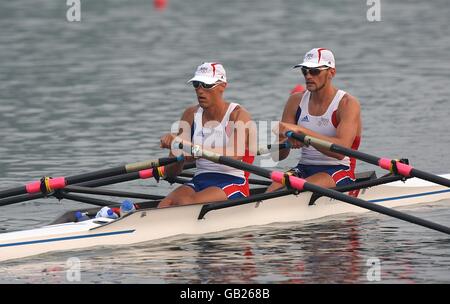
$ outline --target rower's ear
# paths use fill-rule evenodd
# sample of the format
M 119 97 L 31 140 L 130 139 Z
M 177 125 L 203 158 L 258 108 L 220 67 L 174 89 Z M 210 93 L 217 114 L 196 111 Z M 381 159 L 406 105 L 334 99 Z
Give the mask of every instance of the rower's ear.
M 336 69 L 334 68 L 330 68 L 330 74 L 329 72 L 330 78 L 330 79 L 334 78 L 336 74 Z

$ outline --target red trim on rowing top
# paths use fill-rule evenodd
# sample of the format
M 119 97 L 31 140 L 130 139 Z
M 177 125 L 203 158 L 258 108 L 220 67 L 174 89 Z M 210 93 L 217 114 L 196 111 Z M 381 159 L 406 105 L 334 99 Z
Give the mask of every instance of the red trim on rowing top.
M 335 128 L 337 128 L 339 123 L 337 119 L 337 110 L 335 110 L 332 114 L 331 119 L 332 123 Z
M 356 160 L 355 158 L 350 158 L 350 166 L 351 176 L 354 180 L 355 178 L 355 176 Z M 356 136 L 353 143 L 351 147 L 351 149 L 355 150 L 359 150 L 358 149 L 360 145 L 361 140 L 361 136 Z
M 249 150 L 247 149 L 246 149 L 244 157 L 243 156 L 242 161 L 246 163 L 251 164 L 254 162 L 255 156 L 250 154 Z M 250 173 L 246 171 L 244 171 L 245 181 L 246 179 L 245 190 L 246 188 L 245 193 L 249 193 L 247 195 L 248 197 L 250 192 L 249 188 L 249 184 L 248 180 L 250 175 Z

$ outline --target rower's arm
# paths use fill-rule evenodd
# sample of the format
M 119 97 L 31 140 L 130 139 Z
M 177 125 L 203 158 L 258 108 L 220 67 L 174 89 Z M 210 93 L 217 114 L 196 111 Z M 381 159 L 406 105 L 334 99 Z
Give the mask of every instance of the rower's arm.
M 298 93 L 290 95 L 285 105 L 282 116 L 281 122 L 294 125 L 297 124 L 295 118 L 299 104 L 300 100 L 302 99 L 303 93 Z M 273 160 L 278 161 L 282 160 L 288 157 L 290 151 L 289 147 L 278 151 L 273 152 L 271 155 Z M 279 142 L 281 143 L 287 141 L 286 137 L 281 133 L 279 136 Z M 293 146 L 298 148 L 300 146 L 297 141 L 297 146 L 293 145 Z
M 222 151 L 222 155 L 227 155 L 234 159 L 241 160 L 244 156 L 247 149 L 251 155 L 256 155 L 257 149 L 257 131 L 256 125 L 252 119 L 250 113 L 241 106 L 240 106 L 230 114 L 230 122 L 234 122 L 234 128 L 232 131 L 232 140 L 229 141 L 230 144 L 226 147 L 226 151 Z
M 341 102 L 338 109 L 339 122 L 336 133 L 336 137 L 325 136 L 298 125 L 280 123 L 280 133 L 284 134 L 289 130 L 307 135 L 337 144 L 350 149 L 357 135 L 358 135 L 361 127 L 360 108 L 360 104 L 356 98 L 347 94 Z M 326 155 L 339 159 L 343 159 L 345 155 L 338 154 L 325 149 L 319 148 L 318 150 Z
M 164 135 L 168 138 L 167 140 L 170 144 L 174 138 L 177 137 L 181 138 L 184 141 L 191 142 L 191 130 L 194 117 L 195 109 L 195 105 L 194 107 L 190 107 L 185 110 L 180 120 L 179 130 L 177 134 L 174 133 L 170 134 L 171 133 Z M 185 155 L 185 160 L 171 164 L 165 166 L 165 175 L 168 177 L 174 177 L 180 174 L 183 170 L 184 165 L 186 161 L 191 162 L 195 160 L 191 157 Z M 168 157 L 173 157 L 177 155 L 175 155 L 171 149 Z

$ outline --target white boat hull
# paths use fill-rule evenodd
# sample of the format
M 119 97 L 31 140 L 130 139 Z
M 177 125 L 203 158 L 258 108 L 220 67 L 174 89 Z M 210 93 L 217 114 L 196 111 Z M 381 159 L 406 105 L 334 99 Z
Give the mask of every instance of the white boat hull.
M 297 195 L 290 195 L 242 205 L 211 211 L 207 213 L 203 219 L 198 219 L 202 204 L 156 209 L 144 209 L 117 220 L 97 219 L 76 223 L 67 223 L 42 227 L 37 229 L 0 234 L 0 261 L 20 258 L 54 251 L 78 249 L 104 245 L 121 245 L 134 244 L 184 234 L 202 234 L 256 225 L 262 225 L 278 222 L 285 222 L 306 221 L 339 214 L 367 212 L 369 210 L 324 197 L 319 198 L 314 205 L 308 205 L 312 194 L 307 192 Z M 421 203 L 433 202 L 450 198 L 450 189 L 413 178 L 404 183 L 396 182 L 361 190 L 359 198 L 391 208 Z

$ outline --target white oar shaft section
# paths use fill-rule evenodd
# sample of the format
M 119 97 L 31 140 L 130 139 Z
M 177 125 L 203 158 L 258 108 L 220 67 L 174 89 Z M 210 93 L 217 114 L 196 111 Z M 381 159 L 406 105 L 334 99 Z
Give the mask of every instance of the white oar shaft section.
M 268 144 L 265 146 L 260 147 L 257 151 L 257 155 L 263 155 L 279 151 L 279 150 L 291 148 L 291 146 L 289 142 L 283 142 L 285 143 L 277 144 Z
M 448 187 L 450 187 L 450 180 L 440 176 L 416 169 L 409 165 L 399 162 L 399 161 L 386 158 L 382 158 L 362 152 L 344 147 L 321 139 L 302 134 L 293 133 L 292 131 L 288 131 L 285 136 L 298 140 L 306 145 L 310 145 L 316 148 L 320 148 L 343 155 L 361 160 L 406 177 L 415 177 Z
M 277 171 L 273 171 L 246 163 L 235 159 L 223 156 L 211 151 L 203 150 L 200 146 L 187 143 L 179 143 L 178 147 L 188 153 L 196 157 L 202 157 L 211 161 L 259 175 L 270 179 L 275 182 L 294 188 L 300 191 L 304 190 L 316 193 L 354 205 L 400 219 L 425 227 L 448 234 L 450 234 L 450 228 L 439 224 L 391 209 L 385 207 L 374 203 L 370 203 L 361 199 L 349 196 L 343 193 L 330 189 L 321 187 L 310 183 L 303 179 Z

